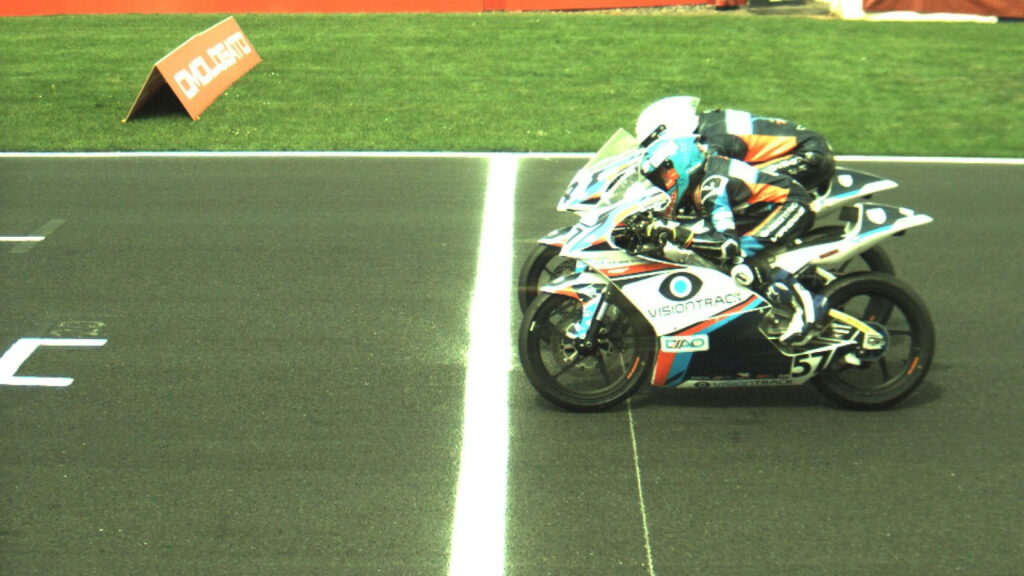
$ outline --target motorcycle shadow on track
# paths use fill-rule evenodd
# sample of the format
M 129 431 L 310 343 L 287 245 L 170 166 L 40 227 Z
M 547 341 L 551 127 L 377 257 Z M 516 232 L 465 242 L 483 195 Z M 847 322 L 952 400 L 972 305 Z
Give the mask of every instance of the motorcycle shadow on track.
M 671 389 L 648 387 L 640 389 L 629 401 L 629 405 L 638 410 L 648 406 L 688 408 L 762 408 L 766 409 L 779 408 L 811 408 L 840 409 L 840 407 L 824 398 L 810 386 L 782 386 L 757 388 L 689 389 Z M 917 391 L 903 402 L 888 409 L 889 412 L 915 409 L 941 399 L 942 393 L 941 386 L 927 380 Z M 537 404 L 555 411 L 562 411 L 539 398 Z M 611 408 L 620 408 L 626 410 L 625 406 Z

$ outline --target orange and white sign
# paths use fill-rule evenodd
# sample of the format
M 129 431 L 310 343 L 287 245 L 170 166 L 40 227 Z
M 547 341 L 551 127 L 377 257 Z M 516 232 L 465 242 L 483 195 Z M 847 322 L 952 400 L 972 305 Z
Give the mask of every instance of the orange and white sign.
M 233 17 L 229 17 L 212 27 L 194 36 L 156 63 L 124 121 L 130 119 L 165 83 L 169 86 L 192 119 L 197 120 L 205 109 L 235 82 L 262 60 Z

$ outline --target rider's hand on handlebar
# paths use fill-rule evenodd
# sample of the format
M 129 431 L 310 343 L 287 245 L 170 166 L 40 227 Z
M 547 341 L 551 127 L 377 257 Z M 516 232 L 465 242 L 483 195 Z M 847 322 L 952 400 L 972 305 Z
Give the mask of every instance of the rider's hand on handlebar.
M 722 263 L 734 263 L 744 256 L 738 240 L 735 235 L 716 232 L 694 234 L 688 247 L 705 258 Z
M 723 241 L 720 247 L 721 259 L 724 262 L 730 262 L 740 258 L 742 254 L 738 240 L 732 237 L 730 237 Z
M 654 219 L 646 225 L 644 232 L 645 236 L 660 246 L 664 246 L 668 242 L 676 240 L 677 235 L 680 225 L 678 222 L 659 219 Z

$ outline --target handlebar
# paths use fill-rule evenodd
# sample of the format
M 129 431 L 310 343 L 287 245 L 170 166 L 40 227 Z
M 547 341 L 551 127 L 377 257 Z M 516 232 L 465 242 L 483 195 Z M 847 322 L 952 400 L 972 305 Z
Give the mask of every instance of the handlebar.
M 671 234 L 665 230 L 660 231 L 656 236 L 652 236 L 652 224 L 657 220 L 653 212 L 648 211 L 631 215 L 622 222 L 613 233 L 612 238 L 616 245 L 634 255 L 658 256 L 662 254 L 665 247 L 671 239 Z M 676 238 L 680 237 L 687 231 L 702 232 L 701 227 L 707 227 L 707 221 L 697 216 L 674 220 L 680 225 L 675 234 Z

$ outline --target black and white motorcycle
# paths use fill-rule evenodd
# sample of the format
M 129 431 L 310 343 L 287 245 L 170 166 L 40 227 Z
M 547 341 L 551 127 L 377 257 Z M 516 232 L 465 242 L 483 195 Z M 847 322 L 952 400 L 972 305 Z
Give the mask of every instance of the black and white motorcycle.
M 787 319 L 759 295 L 736 284 L 732 278 L 696 254 L 667 245 L 662 253 L 672 258 L 646 256 L 632 245 L 640 235 L 636 220 L 667 205 L 668 196 L 654 187 L 632 187 L 618 200 L 583 212 L 579 222 L 561 235 L 557 255 L 574 262 L 573 270 L 542 285 L 524 313 L 518 341 L 520 361 L 532 386 L 549 401 L 568 409 L 586 411 L 605 409 L 626 400 L 645 382 L 658 387 L 703 388 L 796 385 L 812 384 L 828 398 L 847 408 L 880 409 L 901 402 L 923 382 L 936 348 L 932 319 L 921 297 L 906 283 L 887 273 L 864 271 L 836 276 L 831 270 L 874 248 L 885 239 L 930 222 L 931 218 L 908 209 L 867 202 L 850 205 L 841 210 L 842 227 L 830 227 L 772 254 L 773 265 L 803 277 L 818 276 L 826 280 L 820 290 L 831 306 L 827 320 L 814 328 L 809 338 L 794 346 L 778 340 Z
M 620 129 L 614 133 L 591 159 L 576 173 L 557 204 L 557 211 L 582 215 L 589 211 L 619 202 L 625 198 L 634 196 L 648 184 L 637 172 L 644 149 L 630 133 Z M 574 271 L 579 263 L 560 253 L 573 227 L 567 226 L 552 231 L 540 239 L 527 256 L 519 274 L 518 283 L 518 303 L 524 311 L 537 295 L 539 287 L 551 280 Z M 820 219 L 857 200 L 896 188 L 898 184 L 891 180 L 844 167 L 838 167 L 827 192 L 815 197 L 810 206 Z M 830 265 L 828 270 L 836 276 L 860 269 L 895 274 L 895 269 L 890 259 L 881 247 L 872 247 L 857 254 L 848 260 Z M 821 225 L 804 236 L 810 240 L 830 236 L 842 230 L 842 225 Z M 820 279 L 803 277 L 802 281 L 810 288 L 817 290 L 823 285 Z

